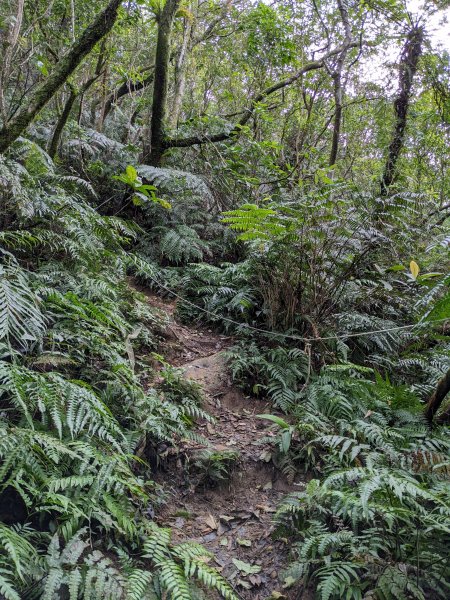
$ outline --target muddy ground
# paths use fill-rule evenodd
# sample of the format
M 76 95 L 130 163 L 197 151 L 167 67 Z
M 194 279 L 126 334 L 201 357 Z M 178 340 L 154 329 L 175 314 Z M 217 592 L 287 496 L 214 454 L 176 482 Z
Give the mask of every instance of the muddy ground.
M 205 439 L 205 443 L 183 441 L 173 453 L 168 455 L 164 469 L 159 471 L 156 479 L 166 491 L 168 499 L 155 516 L 158 523 L 172 528 L 174 541 L 194 540 L 201 543 L 214 554 L 215 565 L 232 584 L 239 596 L 244 599 L 261 600 L 269 598 L 309 598 L 309 595 L 283 589 L 282 571 L 288 563 L 289 546 L 287 540 L 274 538 L 273 516 L 281 499 L 288 493 L 299 489 L 300 480 L 289 484 L 270 462 L 270 443 L 263 440 L 274 436 L 269 422 L 255 417 L 259 414 L 275 412 L 269 404 L 248 397 L 233 384 L 227 370 L 224 352 L 232 343 L 232 339 L 204 328 L 182 325 L 175 320 L 176 302 L 146 292 L 149 303 L 166 314 L 168 320 L 163 347 L 165 359 L 173 365 L 183 368 L 186 377 L 198 382 L 203 387 L 205 399 L 203 408 L 215 418 L 215 423 L 198 422 L 194 430 Z M 199 453 L 207 447 L 220 451 L 234 450 L 240 455 L 231 471 L 230 479 L 216 486 L 199 485 L 190 467 Z

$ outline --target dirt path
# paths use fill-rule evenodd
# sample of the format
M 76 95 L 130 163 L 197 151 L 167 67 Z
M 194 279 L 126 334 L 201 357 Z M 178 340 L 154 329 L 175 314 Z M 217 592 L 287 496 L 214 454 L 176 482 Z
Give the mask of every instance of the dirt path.
M 231 339 L 206 329 L 182 326 L 174 320 L 175 304 L 147 292 L 149 302 L 166 313 L 169 319 L 164 355 L 171 364 L 183 367 L 186 376 L 201 384 L 206 398 L 204 407 L 217 421 L 213 424 L 205 422 L 196 424 L 196 432 L 207 439 L 210 448 L 221 452 L 231 450 L 239 452 L 239 459 L 233 468 L 230 480 L 216 487 L 199 486 L 190 480 L 188 465 L 208 446 L 187 441 L 157 479 L 170 495 L 169 500 L 157 517 L 159 523 L 172 527 L 174 540 L 192 539 L 201 543 L 214 554 L 217 568 L 230 580 L 241 598 L 256 600 L 289 596 L 278 596 L 276 592 L 286 594 L 279 579 L 280 572 L 286 565 L 288 549 L 285 541 L 272 539 L 273 526 L 272 517 L 281 498 L 288 492 L 299 488 L 287 484 L 269 461 L 269 446 L 261 443 L 262 438 L 272 435 L 267 423 L 254 415 L 273 411 L 269 405 L 246 397 L 230 380 L 222 351 L 231 343 Z

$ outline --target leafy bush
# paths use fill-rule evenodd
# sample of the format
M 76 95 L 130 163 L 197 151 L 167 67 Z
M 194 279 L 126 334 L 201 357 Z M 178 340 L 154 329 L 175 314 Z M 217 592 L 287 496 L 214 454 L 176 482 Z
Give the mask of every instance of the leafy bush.
M 163 594 L 177 599 L 191 584 L 179 578 L 180 564 L 204 585 L 217 589 L 229 599 L 233 594 L 214 569 L 199 564 L 208 554 L 195 544 L 152 555 L 150 542 L 157 529 L 148 519 L 149 507 L 162 501 L 160 491 L 151 480 L 151 469 L 144 459 L 146 445 L 188 437 L 195 418 L 211 419 L 200 407 L 200 389 L 182 379 L 180 373 L 167 367 L 162 371 L 160 384 L 147 391 L 148 381 L 155 378 L 155 363 L 138 358 L 136 350 L 152 353 L 158 346 L 157 332 L 165 323 L 126 282 L 128 269 L 151 271 L 154 267 L 126 251 L 136 237 L 137 227 L 118 218 L 102 216 L 88 204 L 84 196 L 92 191 L 80 178 L 60 176 L 46 154 L 31 142 L 20 142 L 16 152 L 24 164 L 1 158 L 7 194 L 1 242 L 0 289 L 0 593 L 9 600 L 30 596 L 50 599 L 62 593 L 71 598 L 159 598 Z
M 448 568 L 445 560 L 450 501 L 446 484 L 450 443 L 448 431 L 436 429 L 431 435 L 422 415 L 419 400 L 406 387 L 398 388 L 378 378 L 376 383 L 366 378 L 369 372 L 351 365 L 339 366 L 327 369 L 306 388 L 292 418 L 292 424 L 280 422 L 278 458 L 286 471 L 299 466 L 311 468 L 326 476 L 321 481 L 313 480 L 300 492 L 292 494 L 279 507 L 277 518 L 281 530 L 294 538 L 293 562 L 286 576 L 289 584 L 299 581 L 306 586 L 313 581 L 317 587 L 318 597 L 329 600 L 333 598 L 444 598 L 447 594 Z
M 226 353 L 233 379 L 248 393 L 255 395 L 267 395 L 276 407 L 280 408 L 285 412 L 294 407 L 299 397 L 299 391 L 302 383 L 306 381 L 310 365 L 305 352 L 297 348 L 290 349 L 279 346 L 273 348 L 259 347 L 253 342 L 240 342 L 239 344 L 229 349 Z

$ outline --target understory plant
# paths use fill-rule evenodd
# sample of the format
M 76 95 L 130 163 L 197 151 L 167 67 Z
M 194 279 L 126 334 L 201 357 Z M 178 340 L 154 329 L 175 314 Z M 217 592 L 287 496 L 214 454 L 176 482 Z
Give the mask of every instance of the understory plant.
M 88 202 L 97 194 L 86 180 L 59 172 L 48 156 L 38 145 L 25 140 L 18 142 L 12 156 L 0 158 L 3 201 L 0 260 L 0 594 L 8 600 L 65 597 L 75 599 L 195 598 L 195 585 L 216 590 L 225 598 L 235 597 L 224 579 L 207 564 L 211 556 L 197 544 L 170 545 L 170 530 L 160 530 L 151 520 L 154 509 L 163 499 L 160 488 L 153 483 L 147 450 L 162 440 L 172 444 L 190 435 L 195 418 L 211 418 L 202 410 L 199 388 L 184 381 L 178 372 L 168 366 L 158 375 L 152 355 L 158 347 L 164 320 L 129 283 L 128 273 L 144 271 L 154 272 L 154 267 L 130 251 L 140 228 L 115 216 L 101 216 Z
M 445 598 L 448 594 L 448 567 L 446 556 L 449 530 L 450 506 L 448 479 L 450 440 L 445 428 L 437 428 L 430 432 L 419 399 L 407 386 L 394 386 L 366 369 L 352 365 L 335 365 L 327 368 L 306 387 L 296 408 L 292 410 L 289 422 L 270 415 L 261 416 L 274 422 L 279 432 L 275 460 L 288 476 L 295 477 L 296 469 L 306 469 L 321 477 L 302 485 L 303 489 L 288 496 L 282 503 L 276 516 L 280 533 L 293 539 L 292 563 L 285 575 L 286 586 L 298 584 L 305 588 L 313 583 L 319 599 L 406 598 Z

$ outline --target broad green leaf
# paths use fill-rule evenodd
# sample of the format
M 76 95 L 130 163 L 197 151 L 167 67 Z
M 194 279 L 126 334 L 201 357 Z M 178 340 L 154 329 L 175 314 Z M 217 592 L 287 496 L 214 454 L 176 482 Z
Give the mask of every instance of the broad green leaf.
M 281 418 L 277 416 L 268 414 L 260 414 L 256 417 L 263 419 L 268 420 L 275 423 L 284 429 L 289 429 L 290 425 L 285 421 Z

